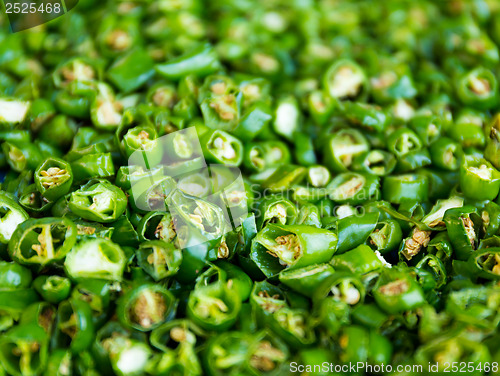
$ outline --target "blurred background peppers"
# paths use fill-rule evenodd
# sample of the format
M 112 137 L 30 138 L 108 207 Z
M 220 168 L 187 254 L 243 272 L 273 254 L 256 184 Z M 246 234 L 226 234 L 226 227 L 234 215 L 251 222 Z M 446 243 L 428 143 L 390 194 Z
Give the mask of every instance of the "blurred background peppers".
M 499 76 L 500 9 L 494 0 L 428 2 L 310 1 L 147 1 L 87 0 L 55 21 L 13 34 L 4 14 L 0 22 L 0 375 L 186 375 L 286 375 L 291 361 L 307 364 L 363 362 L 388 365 L 438 363 L 441 372 L 447 363 L 467 362 L 469 374 L 499 375 L 500 269 L 500 128 Z M 207 198 L 225 187 L 224 195 Z M 242 185 L 233 182 L 241 171 Z

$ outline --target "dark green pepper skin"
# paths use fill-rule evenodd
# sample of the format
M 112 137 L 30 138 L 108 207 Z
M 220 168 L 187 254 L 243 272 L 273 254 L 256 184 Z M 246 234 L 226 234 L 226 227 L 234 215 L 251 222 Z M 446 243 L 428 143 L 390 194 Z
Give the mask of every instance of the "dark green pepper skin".
M 0 361 L 5 371 L 14 376 L 35 375 L 39 374 L 45 367 L 48 355 L 48 335 L 42 328 L 33 323 L 28 323 L 16 326 L 3 335 L 0 344 L 1 353 L 0 356 Z M 20 354 L 16 356 L 11 356 L 13 348 L 21 348 Z
M 56 94 L 54 99 L 55 105 L 58 110 L 65 115 L 81 119 L 87 119 L 90 114 L 90 101 L 87 97 L 78 95 L 74 95 L 66 90 L 59 90 Z
M 364 274 L 380 269 L 384 266 L 380 259 L 375 254 L 373 250 L 365 244 L 361 244 L 355 248 L 345 253 L 335 255 L 330 262 L 335 270 L 347 270 L 353 273 Z
M 314 149 L 313 141 L 310 135 L 303 133 L 296 133 L 294 140 L 295 144 L 295 158 L 300 166 L 309 166 L 317 164 L 317 158 Z
M 267 276 L 273 275 L 283 269 L 283 265 L 278 261 L 281 260 L 289 265 L 290 268 L 298 268 L 310 265 L 329 261 L 336 251 L 337 241 L 337 236 L 334 232 L 312 226 L 300 225 L 283 225 L 269 224 L 257 234 L 255 240 L 260 246 L 253 249 L 251 255 L 252 258 Z M 279 242 L 284 242 L 285 247 L 288 247 L 288 253 L 273 253 L 274 248 L 278 250 Z M 296 239 L 296 243 L 286 240 L 286 236 L 292 239 Z M 293 253 L 293 258 L 289 253 Z M 296 253 L 300 249 L 299 254 Z
M 341 219 L 336 222 L 338 237 L 338 242 L 336 254 L 340 254 L 352 249 L 365 242 L 374 229 L 378 222 L 379 214 L 377 213 L 367 213 L 362 216 L 355 215 L 346 217 Z
M 73 181 L 73 175 L 71 167 L 69 163 L 63 160 L 56 158 L 48 158 L 35 170 L 35 184 L 40 194 L 50 201 L 55 201 L 69 192 Z
M 401 242 L 403 236 L 400 224 L 396 220 L 390 219 L 386 219 L 377 223 L 376 227 L 369 236 L 367 242 L 374 250 L 378 251 L 382 254 L 390 252 L 394 250 L 398 247 Z
M 477 247 L 479 229 L 481 220 L 477 214 L 477 208 L 470 206 L 463 206 L 465 207 L 449 209 L 445 213 L 443 219 L 446 225 L 448 236 L 453 247 L 453 251 L 456 258 L 465 262 Z
M 268 105 L 262 102 L 257 102 L 246 110 L 237 126 L 232 133 L 241 140 L 247 142 L 256 138 L 262 130 L 268 126 L 272 118 L 271 111 Z
M 417 150 L 409 152 L 403 156 L 398 158 L 396 166 L 395 171 L 402 173 L 412 171 L 430 165 L 432 162 L 431 157 L 427 149 L 420 149 L 422 150 Z
M 3 142 L 2 145 L 2 150 L 4 154 L 7 158 L 7 162 L 11 168 L 15 171 L 20 172 L 26 169 L 31 170 L 35 170 L 38 166 L 44 159 L 42 154 L 38 146 L 33 143 L 29 142 L 17 144 L 12 142 Z
M 499 205 L 491 201 L 489 201 L 481 211 L 481 216 L 483 220 L 483 227 L 484 237 L 487 238 L 496 234 L 500 228 L 500 205 Z
M 497 114 L 491 122 L 485 129 L 486 139 L 486 147 L 484 151 L 484 156 L 495 168 L 500 169 L 500 118 Z
M 472 273 L 479 277 L 487 279 L 494 280 L 500 279 L 500 247 L 489 247 L 484 249 L 478 250 L 472 254 L 468 261 L 468 263 Z
M 367 304 L 365 304 L 356 306 L 352 312 L 352 316 L 353 322 L 364 326 L 370 328 L 377 329 L 382 328 L 384 324 L 388 321 L 389 315 L 381 310 L 376 304 L 372 303 Z
M 52 207 L 54 203 L 49 201 L 39 193 L 34 183 L 25 188 L 19 198 L 19 205 L 25 210 L 30 213 L 42 213 L 48 211 Z
M 341 353 L 339 357 L 341 362 L 345 363 L 364 362 L 368 360 L 369 350 L 369 342 L 370 338 L 369 333 L 364 327 L 354 325 L 345 328 L 341 334 Z
M 172 244 L 159 240 L 142 243 L 136 253 L 137 262 L 156 282 L 167 277 L 175 275 L 177 273 L 182 262 L 182 252 Z
M 453 250 L 452 245 L 448 236 L 447 232 L 440 232 L 429 241 L 427 250 L 430 254 L 434 254 L 438 257 L 443 261 L 448 261 L 452 256 Z
M 95 145 L 90 146 L 78 151 L 84 153 L 88 150 L 89 154 L 67 156 L 66 158 L 70 163 L 74 176 L 74 182 L 81 182 L 93 178 L 105 178 L 110 177 L 115 174 L 115 169 L 111 153 L 97 152 L 98 148 L 94 148 Z
M 76 131 L 76 125 L 74 121 L 69 117 L 64 115 L 58 115 L 53 117 L 50 121 L 42 126 L 40 130 L 39 136 L 41 140 L 59 149 L 59 150 L 63 150 L 70 145 L 74 135 Z M 54 137 L 54 133 L 58 135 L 58 137 Z
M 74 288 L 71 295 L 73 299 L 85 301 L 90 306 L 93 316 L 94 327 L 98 328 L 102 326 L 110 316 L 109 308 L 111 292 L 110 291 L 110 283 L 105 280 L 94 279 L 88 278 L 78 283 Z
M 438 169 L 430 168 L 417 169 L 417 173 L 426 177 L 428 181 L 428 198 L 431 200 L 447 198 L 449 193 L 449 187 L 454 185 L 458 183 L 459 179 L 458 171 L 447 171 Z
M 25 309 L 31 304 L 39 301 L 39 297 L 34 289 L 30 288 L 23 289 L 0 289 L 0 310 L 13 318 L 17 318 L 21 312 Z
M 343 110 L 345 115 L 350 122 L 365 129 L 379 133 L 384 132 L 390 120 L 390 118 L 381 107 L 375 105 L 371 105 L 363 103 L 351 102 L 347 102 L 343 103 Z
M 486 110 L 495 107 L 498 100 L 498 81 L 491 71 L 483 67 L 479 67 L 465 74 L 456 81 L 456 89 L 458 97 L 463 104 L 482 110 Z M 478 79 L 480 79 L 488 82 L 488 92 L 479 94 L 474 89 L 469 87 L 469 83 Z
M 72 353 L 76 354 L 84 350 L 88 349 L 93 341 L 95 336 L 91 310 L 90 306 L 85 302 L 81 300 L 70 299 L 62 302 L 58 307 L 57 320 L 58 336 L 69 338 L 69 347 Z
M 420 277 L 419 283 L 420 282 L 424 290 L 432 290 L 434 293 L 434 289 L 439 289 L 446 283 L 447 277 L 447 273 L 446 268 L 443 262 L 436 256 L 431 254 L 427 254 L 421 259 L 416 266 L 416 272 L 419 277 L 425 274 L 430 274 L 429 281 L 431 278 L 434 280 L 429 283 L 427 289 L 424 282 L 421 282 L 425 280 L 425 277 Z
M 69 295 L 71 291 L 71 284 L 70 280 L 64 277 L 56 276 L 57 275 L 51 276 L 42 275 L 33 280 L 33 287 L 44 300 L 54 304 L 57 304 L 66 299 Z
M 430 154 L 434 165 L 442 169 L 454 171 L 459 169 L 460 163 L 463 156 L 463 151 L 461 146 L 457 143 L 452 140 L 445 137 L 441 137 L 430 145 Z
M 369 346 L 368 361 L 373 364 L 377 364 L 381 365 L 384 364 L 389 364 L 393 354 L 393 345 L 386 337 L 379 333 L 375 330 L 371 330 L 369 334 Z
M 22 312 L 31 304 L 35 302 L 39 299 L 35 291 L 31 288 L 32 274 L 30 270 L 16 263 L 1 261 L 0 266 L 0 330 L 6 330 L 14 324 L 14 320 L 18 320 Z
M 10 256 L 16 261 L 22 264 L 33 265 L 41 267 L 48 263 L 63 259 L 76 242 L 77 232 L 75 224 L 67 218 L 58 218 L 47 217 L 43 218 L 37 219 L 30 218 L 17 227 L 13 234 L 8 247 Z M 42 241 L 37 237 L 40 232 L 42 233 Z
M 168 63 L 157 65 L 156 68 L 159 74 L 169 79 L 178 80 L 187 75 L 194 75 L 200 77 L 206 76 L 219 70 L 221 66 L 216 53 L 212 46 L 205 44 L 184 55 L 169 61 Z
M 258 208 L 260 214 L 257 219 L 257 228 L 260 229 L 264 227 L 269 223 L 279 223 L 283 225 L 289 225 L 294 224 L 297 216 L 297 209 L 296 205 L 286 198 L 278 196 L 267 196 L 259 203 Z
M 33 304 L 32 304 L 25 309 L 20 317 L 19 324 L 24 325 L 34 325 L 44 330 L 49 338 L 52 333 L 55 325 L 56 313 L 56 308 L 52 305 L 46 302 L 38 302 Z
M 337 336 L 341 329 L 341 327 L 351 322 L 350 313 L 351 309 L 349 304 L 338 300 L 332 297 L 328 297 L 316 303 L 318 307 L 318 322 L 321 328 L 331 335 Z
M 466 156 L 464 161 L 460 169 L 460 187 L 466 197 L 475 200 L 493 200 L 497 197 L 500 190 L 500 172 L 493 167 L 490 163 L 483 159 L 479 159 L 474 157 Z
M 122 92 L 129 92 L 137 89 L 147 82 L 154 74 L 154 62 L 148 53 L 142 49 L 136 48 L 125 56 L 117 59 L 107 72 L 108 75 L 111 82 L 117 86 Z
M 0 261 L 0 289 L 3 290 L 20 289 L 29 288 L 31 284 L 32 280 L 32 274 L 30 270 L 16 263 L 12 262 Z
M 105 223 L 114 221 L 124 212 L 127 205 L 127 198 L 124 192 L 119 188 L 105 180 L 91 180 L 79 190 L 72 193 L 70 197 L 68 206 L 73 213 L 86 219 Z M 98 211 L 99 207 L 100 196 L 110 198 L 105 207 Z M 94 209 L 89 203 L 89 197 L 96 204 Z
M 413 309 L 425 304 L 425 298 L 422 289 L 414 278 L 406 270 L 389 269 L 385 269 L 377 283 L 373 292 L 374 299 L 379 307 L 386 312 L 390 314 L 394 314 Z
M 306 296 L 316 289 L 324 280 L 334 273 L 334 268 L 328 262 L 323 264 L 315 264 L 297 269 L 285 269 L 279 273 L 279 278 L 280 282 L 292 289 Z
M 392 203 L 401 203 L 406 200 L 426 201 L 428 196 L 428 180 L 426 176 L 415 174 L 406 174 L 408 175 L 388 176 L 384 178 L 382 186 L 382 198 Z

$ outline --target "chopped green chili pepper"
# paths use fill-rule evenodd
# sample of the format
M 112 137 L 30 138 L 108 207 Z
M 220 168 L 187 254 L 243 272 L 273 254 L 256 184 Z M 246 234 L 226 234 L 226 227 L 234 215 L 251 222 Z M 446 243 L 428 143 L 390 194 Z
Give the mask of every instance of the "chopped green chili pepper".
M 226 284 L 221 281 L 220 282 L 196 288 L 190 296 L 187 305 L 187 316 L 197 325 L 203 329 L 208 330 L 224 331 L 231 327 L 235 323 L 241 307 L 241 301 L 236 292 L 228 287 Z
M 354 129 L 344 129 L 346 130 L 341 130 L 332 135 L 325 143 L 323 152 L 325 165 L 336 172 L 346 171 L 352 164 L 355 157 L 369 150 L 369 145 L 362 133 Z
M 388 313 L 393 314 L 416 308 L 424 304 L 425 298 L 421 289 L 416 280 L 406 270 L 390 269 L 385 269 L 377 283 L 373 292 L 373 296 L 378 306 Z
M 335 62 L 326 72 L 323 78 L 323 85 L 330 96 L 335 99 L 353 99 L 361 97 L 366 94 L 367 86 L 368 84 L 366 75 L 363 69 L 353 61 L 345 59 Z
M 473 157 L 466 156 L 464 161 L 460 168 L 460 187 L 467 198 L 478 200 L 493 200 L 498 195 L 500 188 L 500 172 L 493 167 L 490 163 L 485 160 L 479 160 Z
M 376 254 L 371 248 L 363 244 L 345 253 L 336 255 L 331 259 L 330 264 L 337 270 L 347 270 L 353 273 L 364 274 L 380 269 L 385 266 L 391 266 L 381 256 Z
M 379 217 L 379 213 L 367 213 L 363 215 L 352 214 L 339 219 L 336 223 L 336 227 L 338 236 L 337 254 L 343 253 L 354 248 L 355 248 L 366 241 L 370 234 L 374 229 L 377 223 Z
M 201 139 L 202 148 L 205 156 L 210 162 L 223 163 L 229 166 L 237 166 L 241 164 L 243 156 L 243 146 L 240 140 L 223 131 L 216 130 L 214 131 L 210 131 L 204 134 Z
M 0 361 L 6 371 L 13 375 L 33 375 L 38 374 L 44 369 L 48 354 L 48 344 L 47 335 L 42 328 L 34 325 L 24 324 L 25 325 L 20 325 L 13 328 L 3 335 L 2 341 L 0 341 L 0 346 L 1 350 Z
M 87 219 L 105 223 L 114 221 L 124 212 L 127 205 L 127 198 L 122 190 L 105 180 L 100 181 L 96 180 L 91 180 L 79 190 L 72 193 L 68 204 L 71 211 L 75 214 Z
M 140 331 L 150 331 L 156 328 L 170 318 L 174 316 L 177 303 L 172 293 L 160 285 L 148 284 L 144 284 L 130 290 L 119 299 L 117 310 L 117 316 L 121 323 L 126 327 L 130 327 Z
M 136 253 L 137 261 L 138 263 L 153 279 L 157 281 L 176 274 L 182 261 L 182 254 L 181 250 L 176 248 L 173 244 L 158 240 L 151 241 L 142 243 Z
M 92 343 L 94 336 L 94 332 L 91 314 L 91 307 L 85 302 L 80 300 L 70 299 L 62 302 L 58 308 L 57 327 L 58 331 L 70 341 L 69 347 L 72 352 L 76 354 L 88 348 Z
M 485 110 L 494 107 L 498 99 L 498 81 L 490 70 L 480 67 L 472 70 L 466 73 L 456 81 L 456 89 L 457 95 L 462 103 L 479 109 Z
M 43 266 L 48 263 L 61 260 L 67 255 L 75 244 L 77 232 L 75 224 L 70 220 L 66 218 L 53 218 L 47 217 L 38 219 L 28 219 L 16 228 L 9 242 L 9 255 L 16 261 L 22 264 Z
M 418 174 L 405 174 L 403 175 L 388 176 L 384 178 L 382 186 L 382 197 L 389 202 L 399 204 L 407 200 L 426 201 L 428 196 L 428 180 L 426 176 Z
M 18 225 L 28 219 L 30 217 L 28 215 L 7 192 L 0 191 L 0 205 L 1 203 L 0 211 L 2 215 L 0 222 L 0 240 L 2 244 L 7 244 L 11 238 Z
M 315 292 L 314 290 L 313 300 L 319 301 L 327 299 L 332 299 L 337 302 L 341 302 L 353 306 L 358 304 L 362 304 L 365 296 L 365 288 L 357 275 L 346 272 L 336 272 L 325 279 Z
M 51 201 L 55 201 L 62 196 L 68 193 L 71 187 L 73 179 L 71 167 L 68 163 L 60 159 L 50 158 L 44 161 L 37 169 L 34 176 L 37 189 L 44 197 Z
M 0 375 L 161 376 L 328 374 L 336 367 L 360 362 L 367 367 L 357 373 L 389 373 L 368 367 L 393 365 L 392 373 L 412 374 L 420 364 L 425 373 L 459 373 L 463 364 L 470 375 L 498 375 L 500 304 L 500 109 L 498 80 L 500 9 L 494 1 L 405 2 L 299 1 L 227 1 L 207 3 L 201 0 L 121 1 L 83 2 L 63 1 L 64 17 L 41 27 L 28 29 L 38 16 L 1 18 L 0 25 L 0 87 Z
M 256 235 L 255 241 L 265 248 L 264 252 L 252 252 L 252 257 L 258 264 L 265 275 L 273 270 L 279 271 L 285 267 L 296 268 L 329 261 L 335 252 L 337 244 L 337 235 L 330 231 L 311 226 L 301 225 L 285 225 L 269 224 Z
M 99 278 L 120 281 L 124 270 L 126 261 L 124 253 L 120 247 L 109 240 L 101 238 L 82 240 L 68 253 L 64 262 L 66 271 L 70 277 L 74 279 L 87 278 Z
M 398 247 L 402 239 L 402 232 L 401 227 L 397 221 L 392 219 L 386 219 L 378 222 L 375 228 L 369 236 L 367 243 L 376 251 L 377 251 L 381 254 L 384 254 L 394 250 Z
M 466 260 L 474 251 L 477 247 L 479 230 L 481 223 L 481 219 L 477 213 L 477 208 L 470 206 L 464 206 L 464 207 L 448 209 L 444 215 L 443 220 L 446 225 L 448 236 L 453 248 L 454 255 L 460 260 Z
M 217 55 L 212 46 L 207 44 L 199 47 L 184 55 L 170 61 L 164 64 L 160 64 L 156 66 L 157 71 L 162 75 L 170 79 L 177 80 L 192 74 L 196 76 L 202 77 L 215 72 L 221 68 Z
M 329 193 L 329 198 L 333 201 L 342 204 L 346 204 L 356 205 L 373 199 L 377 199 L 380 195 L 379 182 L 378 178 L 372 175 L 369 175 L 357 173 L 346 172 L 338 175 L 327 185 L 326 189 Z
M 55 304 L 59 303 L 64 300 L 68 297 L 71 291 L 71 282 L 67 278 L 55 275 L 49 276 L 42 275 L 34 279 L 33 286 L 37 292 L 41 295 L 43 299 L 51 303 Z

